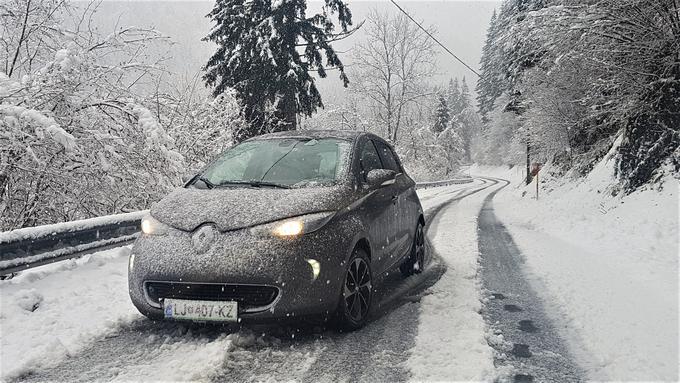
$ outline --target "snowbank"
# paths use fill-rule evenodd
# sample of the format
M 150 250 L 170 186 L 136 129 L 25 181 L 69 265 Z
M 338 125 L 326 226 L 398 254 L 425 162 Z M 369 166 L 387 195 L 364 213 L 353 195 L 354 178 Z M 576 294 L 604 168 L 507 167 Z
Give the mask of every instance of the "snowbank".
M 513 183 L 495 197 L 493 205 L 497 216 L 507 227 L 526 258 L 526 267 L 535 288 L 546 303 L 556 322 L 564 324 L 562 331 L 578 361 L 589 372 L 589 378 L 597 380 L 678 380 L 678 181 L 670 178 L 664 180 L 662 189 L 641 190 L 628 196 L 612 196 L 613 161 L 604 160 L 583 180 L 550 179 L 548 169 L 543 169 L 539 200 L 534 199 L 535 185 L 523 186 L 521 169 L 473 168 L 473 173 L 508 179 Z
M 6 380 L 38 367 L 43 368 L 67 356 L 73 355 L 94 339 L 114 330 L 120 325 L 140 316 L 130 301 L 127 286 L 127 267 L 129 248 L 124 247 L 102 252 L 76 260 L 72 260 L 28 270 L 13 279 L 0 282 L 0 327 L 2 331 L 0 342 L 0 380 Z

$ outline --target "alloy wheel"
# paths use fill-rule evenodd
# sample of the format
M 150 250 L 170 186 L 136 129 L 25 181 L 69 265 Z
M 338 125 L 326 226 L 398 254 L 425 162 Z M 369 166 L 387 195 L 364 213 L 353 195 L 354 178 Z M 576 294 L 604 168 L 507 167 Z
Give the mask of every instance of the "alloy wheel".
M 353 321 L 358 323 L 363 321 L 367 316 L 370 304 L 372 290 L 371 273 L 368 265 L 363 258 L 358 257 L 353 260 L 348 269 L 344 284 L 343 295 L 347 312 L 347 316 Z

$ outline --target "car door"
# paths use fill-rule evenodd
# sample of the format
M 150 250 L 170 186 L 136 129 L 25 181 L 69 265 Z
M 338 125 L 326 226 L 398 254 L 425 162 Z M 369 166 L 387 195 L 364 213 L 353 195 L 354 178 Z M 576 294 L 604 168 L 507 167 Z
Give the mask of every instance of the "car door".
M 392 261 L 389 266 L 399 262 L 410 249 L 413 234 L 412 231 L 415 231 L 415 222 L 412 218 L 411 206 L 409 194 L 413 182 L 404 173 L 392 149 L 387 143 L 380 140 L 373 140 L 378 150 L 384 168 L 400 173 L 397 177 L 394 184 L 389 186 L 386 191 L 388 192 L 393 203 L 394 216 L 395 220 L 392 248 Z
M 390 256 L 394 254 L 395 236 L 397 222 L 396 207 L 393 200 L 394 192 L 391 186 L 382 187 L 370 189 L 366 181 L 367 173 L 374 169 L 382 169 L 383 165 L 377 150 L 372 140 L 363 137 L 359 143 L 358 148 L 359 157 L 357 175 L 365 198 L 360 207 L 363 211 L 367 221 L 370 240 L 374 253 L 372 257 L 372 263 L 375 271 L 380 274 L 391 264 Z

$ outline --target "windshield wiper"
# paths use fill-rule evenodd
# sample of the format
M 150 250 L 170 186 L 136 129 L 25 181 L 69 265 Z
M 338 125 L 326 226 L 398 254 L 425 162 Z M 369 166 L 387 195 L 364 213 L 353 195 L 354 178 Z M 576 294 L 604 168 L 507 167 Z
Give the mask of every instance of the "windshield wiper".
M 254 180 L 250 181 L 251 186 L 259 187 L 264 186 L 279 188 L 286 189 L 290 189 L 291 187 L 287 185 L 265 181 L 259 181 Z
M 292 187 L 285 185 L 271 182 L 254 180 L 231 180 L 222 182 L 218 186 L 233 184 L 236 185 L 248 185 L 254 187 L 261 187 L 263 186 L 268 187 L 272 187 L 284 189 L 289 189 Z

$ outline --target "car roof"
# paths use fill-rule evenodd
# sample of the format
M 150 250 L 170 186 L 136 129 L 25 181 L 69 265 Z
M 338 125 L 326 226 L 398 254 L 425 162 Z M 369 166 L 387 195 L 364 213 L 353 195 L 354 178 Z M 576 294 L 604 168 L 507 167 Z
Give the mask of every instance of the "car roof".
M 278 138 L 306 138 L 313 139 L 332 138 L 336 138 L 355 141 L 359 136 L 366 135 L 373 137 L 378 137 L 373 134 L 361 131 L 345 130 L 293 130 L 291 131 L 285 131 L 265 134 L 251 138 L 250 140 L 254 140 Z

